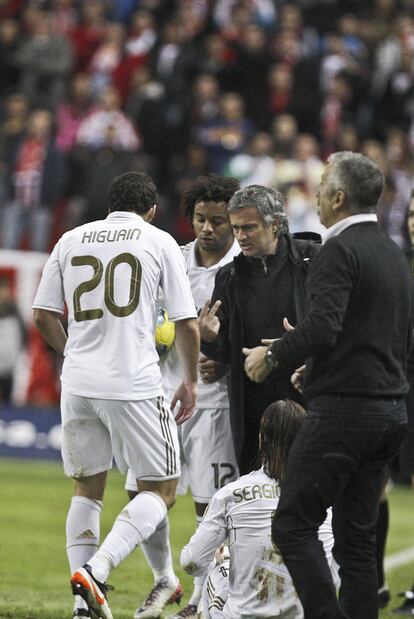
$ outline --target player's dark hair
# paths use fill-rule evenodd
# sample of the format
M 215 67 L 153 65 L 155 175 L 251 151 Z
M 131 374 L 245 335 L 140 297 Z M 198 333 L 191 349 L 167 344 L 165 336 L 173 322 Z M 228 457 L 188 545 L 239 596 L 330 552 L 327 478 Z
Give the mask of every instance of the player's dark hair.
M 155 184 L 147 174 L 140 172 L 127 172 L 115 178 L 111 184 L 108 196 L 109 208 L 110 212 L 117 211 L 126 211 L 144 214 L 157 203 L 157 193 Z
M 181 212 L 192 220 L 196 204 L 202 201 L 223 202 L 227 204 L 232 196 L 240 187 L 240 183 L 236 178 L 230 177 L 226 177 L 215 174 L 208 175 L 199 177 L 184 193 L 180 204 Z
M 270 477 L 280 482 L 283 476 L 287 462 L 288 454 L 299 429 L 306 416 L 306 411 L 298 404 L 291 400 L 278 400 L 269 405 L 264 412 L 261 418 L 260 427 L 260 444 L 258 456 L 258 462 L 259 466 L 263 466 L 264 472 Z

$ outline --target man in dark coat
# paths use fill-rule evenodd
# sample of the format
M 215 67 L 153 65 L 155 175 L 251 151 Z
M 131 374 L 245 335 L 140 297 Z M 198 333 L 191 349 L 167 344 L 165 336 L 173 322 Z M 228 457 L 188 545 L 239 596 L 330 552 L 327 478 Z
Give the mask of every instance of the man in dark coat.
M 235 237 L 240 245 L 242 253 L 217 273 L 212 300 L 202 310 L 199 320 L 202 343 L 202 352 L 209 358 L 227 363 L 230 367 L 229 384 L 231 423 L 237 458 L 241 474 L 249 473 L 257 453 L 260 418 L 266 407 L 275 400 L 289 398 L 303 404 L 303 398 L 291 385 L 290 378 L 294 365 L 285 368 L 259 386 L 254 383 L 244 374 L 242 347 L 247 346 L 256 346 L 265 338 L 271 339 L 280 337 L 283 332 L 282 319 L 286 316 L 293 325 L 305 315 L 305 285 L 309 264 L 319 249 L 319 245 L 309 239 L 296 238 L 289 233 L 282 195 L 276 190 L 257 185 L 253 185 L 236 192 L 229 204 L 229 216 Z

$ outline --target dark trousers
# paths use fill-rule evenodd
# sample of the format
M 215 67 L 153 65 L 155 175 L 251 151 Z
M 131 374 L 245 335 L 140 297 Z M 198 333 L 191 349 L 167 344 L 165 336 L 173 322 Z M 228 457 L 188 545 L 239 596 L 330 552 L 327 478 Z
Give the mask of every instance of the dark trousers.
M 386 466 L 398 451 L 406 430 L 406 413 L 404 399 L 379 399 L 323 396 L 310 403 L 309 412 L 289 453 L 287 468 L 282 484 L 280 501 L 272 524 L 272 537 L 281 552 L 305 611 L 305 619 L 378 619 L 376 556 L 375 552 L 375 527 L 378 510 L 378 503 Z M 323 549 L 317 535 L 318 529 L 326 517 L 326 509 L 333 506 L 334 556 L 340 567 L 341 586 L 338 599 Z

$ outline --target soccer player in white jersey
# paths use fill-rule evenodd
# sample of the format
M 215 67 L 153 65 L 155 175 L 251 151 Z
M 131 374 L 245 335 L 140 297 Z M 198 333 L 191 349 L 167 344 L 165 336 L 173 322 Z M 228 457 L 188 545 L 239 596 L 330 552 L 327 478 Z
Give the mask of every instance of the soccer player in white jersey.
M 216 490 L 238 476 L 229 416 L 229 405 L 226 380 L 227 366 L 200 356 L 199 364 L 200 374 L 196 409 L 190 421 L 179 427 L 182 474 L 177 490 L 178 494 L 185 494 L 189 484 L 194 499 L 197 521 L 201 520 L 208 503 Z M 196 239 L 181 248 L 187 266 L 193 297 L 199 311 L 211 297 L 216 273 L 225 264 L 231 261 L 241 250 L 234 239 L 227 212 L 228 201 L 239 188 L 239 183 L 236 179 L 212 174 L 197 179 L 182 196 L 182 210 L 192 223 Z M 158 618 L 175 589 L 176 583 L 168 541 L 168 529 L 160 529 L 142 547 L 154 574 L 154 587 L 133 616 L 137 619 Z M 175 346 L 161 364 L 163 386 L 168 399 L 172 397 L 180 381 L 181 369 Z M 197 608 L 201 595 L 203 578 L 195 578 L 193 591 L 187 605 L 169 619 L 192 619 L 196 616 Z M 133 475 L 129 474 L 125 485 L 131 498 L 136 487 Z
M 212 619 L 255 619 L 259 618 L 298 619 L 303 618 L 303 611 L 289 574 L 280 554 L 271 539 L 271 521 L 279 500 L 280 484 L 287 460 L 289 450 L 306 414 L 300 405 L 290 400 L 280 400 L 271 404 L 265 411 L 261 419 L 259 438 L 259 469 L 241 477 L 218 491 L 212 498 L 202 522 L 181 554 L 181 566 L 192 575 L 202 575 L 207 573 L 217 549 L 227 540 L 230 557 L 229 567 L 226 561 L 222 566 L 212 567 L 205 583 L 202 607 L 202 617 Z M 332 557 L 333 535 L 330 514 L 318 533 L 329 563 L 335 575 L 335 565 Z
M 146 174 L 130 172 L 115 178 L 109 190 L 109 213 L 106 219 L 86 224 L 64 234 L 55 247 L 45 267 L 34 303 L 34 321 L 48 343 L 58 352 L 64 354 L 61 406 L 63 439 L 62 452 L 65 473 L 74 478 L 74 493 L 66 521 L 67 553 L 72 574 L 71 582 L 75 600 L 74 617 L 113 618 L 106 597 L 108 575 L 134 548 L 152 535 L 165 520 L 167 511 L 175 501 L 175 490 L 180 471 L 178 442 L 176 425 L 190 418 L 195 406 L 197 387 L 197 363 L 199 352 L 199 338 L 195 307 L 182 253 L 172 237 L 149 223 L 155 213 L 156 191 L 154 183 Z M 161 287 L 168 313 L 176 325 L 176 343 L 183 373 L 183 381 L 175 393 L 171 405 L 180 404 L 175 420 L 162 398 L 161 376 L 154 339 L 156 303 Z M 130 469 L 136 479 L 138 494 L 120 513 L 107 537 L 99 548 L 99 523 L 107 471 L 111 468 L 113 455 L 120 470 Z M 60 320 L 66 302 L 68 310 L 68 333 L 67 337 Z M 181 590 L 177 585 L 176 598 L 180 598 Z

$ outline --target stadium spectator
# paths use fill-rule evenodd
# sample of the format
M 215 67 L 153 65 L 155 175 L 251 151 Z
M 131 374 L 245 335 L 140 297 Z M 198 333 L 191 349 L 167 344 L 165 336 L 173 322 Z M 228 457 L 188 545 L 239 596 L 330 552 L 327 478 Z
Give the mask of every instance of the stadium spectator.
M 141 144 L 138 135 L 131 122 L 121 109 L 119 95 L 116 89 L 109 85 L 102 93 L 99 99 L 99 105 L 82 122 L 79 127 L 76 138 L 79 145 L 92 149 L 97 149 L 103 146 L 111 146 L 122 151 L 136 152 Z
M 20 32 L 18 20 L 5 19 L 0 22 L 0 90 L 3 98 L 13 93 L 16 91 L 20 77 L 20 71 L 16 64 L 15 56 L 19 47 L 20 39 Z
M 200 354 L 197 406 L 191 419 L 178 430 L 181 457 L 182 475 L 177 490 L 177 494 L 186 494 L 189 485 L 194 500 L 197 523 L 201 521 L 208 503 L 216 490 L 236 478 L 238 473 L 231 434 L 226 376 L 229 368 L 225 365 L 208 359 Z M 184 215 L 190 219 L 196 239 L 181 248 L 185 259 L 196 309 L 200 311 L 213 292 L 215 275 L 222 266 L 232 261 L 241 250 L 234 239 L 227 211 L 228 202 L 240 185 L 236 179 L 211 175 L 198 178 L 184 194 L 182 204 Z M 172 560 L 168 544 L 168 529 L 162 529 L 155 532 L 142 548 L 154 573 L 155 586 L 135 614 L 137 619 L 159 616 L 175 588 L 176 579 L 172 570 Z M 161 364 L 164 393 L 170 401 L 178 387 L 182 373 L 175 345 Z M 197 619 L 197 607 L 201 597 L 203 578 L 195 578 L 193 591 L 187 605 L 178 613 L 170 615 L 170 619 Z M 129 472 L 125 486 L 131 499 L 136 493 L 136 481 Z M 167 577 L 167 567 L 171 572 Z
M 226 88 L 239 93 L 244 102 L 246 116 L 251 120 L 257 129 L 267 130 L 267 109 L 268 89 L 267 78 L 271 64 L 271 59 L 268 50 L 268 39 L 265 29 L 256 23 L 250 23 L 243 28 L 240 38 L 237 42 L 233 43 L 232 50 L 235 56 L 234 60 L 226 75 Z
M 306 416 L 304 409 L 291 400 L 273 402 L 264 412 L 260 420 L 259 449 L 255 470 L 217 491 L 210 503 L 205 516 L 195 533 L 181 554 L 181 564 L 186 571 L 199 577 L 206 575 L 215 554 L 216 560 L 215 567 L 210 567 L 204 588 L 201 616 L 207 619 L 219 619 L 223 617 L 238 619 L 242 616 L 270 618 L 274 617 L 298 619 L 304 616 L 289 574 L 277 548 L 272 545 L 270 533 L 272 516 L 279 500 L 280 484 L 283 479 L 289 451 L 296 435 Z M 335 573 L 335 566 L 332 556 L 333 537 L 330 512 L 319 530 L 319 537 L 331 569 Z M 214 552 L 227 540 L 229 556 L 224 559 L 223 553 Z
M 406 227 L 405 223 L 410 197 L 411 184 L 408 170 L 403 167 L 398 166 L 391 152 L 390 151 L 391 159 L 387 157 L 386 146 L 375 140 L 365 140 L 361 146 L 361 153 L 367 156 L 379 165 L 385 176 L 386 182 L 386 189 L 392 191 L 386 191 L 384 198 L 385 202 L 381 205 L 379 221 L 381 225 L 393 241 L 403 250 L 408 247 L 408 243 Z
M 157 199 L 155 186 L 148 175 L 132 172 L 114 179 L 109 192 L 109 214 L 107 218 L 72 230 L 59 240 L 45 267 L 33 306 L 35 324 L 47 342 L 59 353 L 65 355 L 62 372 L 62 451 L 65 473 L 74 478 L 74 493 L 66 522 L 67 552 L 72 574 L 71 582 L 75 600 L 74 617 L 84 616 L 88 608 L 90 616 L 113 619 L 105 595 L 108 588 L 105 582 L 110 572 L 138 545 L 150 537 L 159 526 L 164 527 L 167 511 L 175 503 L 175 490 L 180 471 L 177 431 L 172 413 L 163 403 L 160 372 L 154 338 L 156 300 L 162 287 L 165 305 L 171 320 L 176 321 L 176 341 L 183 370 L 183 382 L 176 391 L 171 406 L 181 400 L 176 419 L 178 424 L 191 416 L 195 405 L 199 340 L 195 309 L 182 255 L 173 238 L 149 224 L 155 212 Z M 107 472 L 112 466 L 113 454 L 121 471 L 132 470 L 140 493 L 122 510 L 99 550 L 99 523 Z M 68 336 L 64 330 L 59 315 L 63 314 L 65 301 L 68 308 Z M 183 593 L 177 580 L 173 595 L 178 601 Z
M 86 72 L 89 64 L 94 53 L 103 39 L 106 31 L 107 21 L 105 15 L 105 2 L 102 0 L 86 0 L 80 4 L 80 8 L 79 22 L 71 34 L 70 38 L 76 61 L 74 68 L 75 72 Z
M 50 8 L 52 16 L 53 30 L 61 35 L 70 37 L 76 26 L 78 17 L 75 6 L 75 0 L 54 0 L 51 4 Z
M 104 35 L 98 47 L 94 52 L 88 65 L 87 70 L 91 78 L 92 89 L 95 96 L 99 96 L 107 87 L 112 85 L 113 81 L 113 75 L 120 64 L 123 57 L 125 33 L 125 28 L 121 24 L 109 22 L 106 27 Z
M 221 96 L 219 104 L 219 113 L 217 117 L 207 120 L 203 120 L 200 124 L 195 126 L 195 132 L 194 136 L 207 150 L 209 157 L 209 162 L 212 169 L 215 173 L 222 174 L 231 157 L 235 154 L 244 150 L 253 132 L 253 126 L 250 120 L 245 115 L 243 99 L 238 93 L 226 93 Z
M 264 131 L 254 133 L 246 149 L 246 153 L 241 153 L 231 158 L 225 171 L 229 175 L 239 178 L 241 186 L 244 187 L 254 184 L 259 184 L 270 188 L 275 182 L 277 165 L 273 155 L 273 143 L 270 134 Z
M 71 153 L 71 178 L 75 179 L 75 195 L 79 196 L 85 201 L 85 208 L 83 216 L 87 221 L 92 221 L 100 216 L 110 184 L 115 177 L 127 171 L 137 169 L 136 158 L 138 150 L 141 146 L 141 140 L 132 122 L 121 109 L 119 94 L 115 88 L 109 86 L 103 92 L 99 100 L 98 106 L 94 107 L 81 123 L 76 136 L 77 145 Z
M 298 132 L 297 123 L 295 117 L 290 114 L 281 114 L 276 116 L 272 122 L 271 131 L 274 147 L 275 156 L 277 160 L 285 158 L 292 158 L 294 145 Z
M 273 539 L 280 549 L 304 608 L 305 616 L 320 618 L 376 619 L 378 615 L 378 588 L 375 555 L 375 527 L 378 511 L 378 503 L 387 465 L 397 453 L 406 430 L 407 419 L 404 397 L 408 389 L 405 371 L 412 338 L 414 307 L 413 282 L 402 253 L 377 225 L 376 208 L 383 189 L 383 175 L 378 165 L 362 155 L 344 152 L 332 155 L 321 181 L 318 197 L 320 220 L 328 229 L 324 236 L 324 246 L 310 270 L 308 285 L 310 303 L 306 319 L 267 347 L 244 348 L 248 376 L 259 383 L 271 374 L 271 369 L 307 362 L 303 391 L 309 402 L 309 415 L 291 450 L 278 508 L 272 526 Z M 329 506 L 333 506 L 334 556 L 340 567 L 341 586 L 338 599 L 325 559 L 317 539 L 317 532 Z M 296 385 L 302 385 L 304 366 L 292 378 Z
M 5 162 L 7 169 L 7 182 L 6 191 L 7 203 L 4 210 L 2 245 L 4 249 L 18 249 L 25 232 L 30 231 L 29 248 L 36 251 L 47 251 L 50 240 L 50 235 L 53 218 L 53 207 L 58 199 L 62 196 L 66 179 L 66 167 L 64 157 L 55 147 L 53 136 L 53 117 L 48 110 L 35 110 L 30 114 L 26 130 L 20 139 L 10 143 L 5 156 Z
M 142 65 L 133 72 L 130 94 L 126 104 L 126 112 L 128 116 L 138 130 L 143 142 L 143 148 L 148 156 L 152 158 L 153 164 L 157 169 L 161 167 L 159 161 L 165 150 L 168 154 L 169 144 L 167 137 L 167 129 L 164 117 L 166 106 L 165 88 L 161 82 L 154 79 L 149 65 Z
M 281 371 L 259 386 L 247 378 L 243 370 L 242 347 L 257 345 L 263 337 L 270 338 L 280 337 L 283 331 L 282 322 L 284 316 L 288 316 L 293 325 L 304 316 L 305 296 L 305 286 L 309 265 L 319 249 L 318 245 L 309 240 L 296 239 L 290 235 L 282 196 L 279 191 L 254 185 L 237 191 L 229 203 L 230 222 L 242 253 L 218 272 L 210 305 L 204 307 L 199 317 L 202 351 L 207 357 L 230 365 L 229 387 L 231 423 L 234 443 L 240 471 L 243 475 L 249 472 L 257 452 L 260 417 L 266 407 L 276 399 L 287 397 L 302 402 L 302 396 L 293 389 L 290 380 L 292 366 Z
M 57 125 L 56 140 L 56 146 L 63 152 L 67 152 L 72 150 L 76 144 L 77 136 L 80 127 L 83 121 L 90 115 L 94 104 L 91 81 L 90 77 L 84 73 L 78 73 L 72 79 L 68 96 L 66 100 L 58 107 L 56 114 Z
M 228 69 L 235 60 L 235 55 L 231 47 L 228 46 L 223 36 L 219 33 L 207 34 L 202 43 L 201 51 L 199 53 L 199 59 L 198 64 L 199 76 L 206 73 L 216 78 L 221 87 L 225 87 L 227 80 Z
M 130 28 L 125 47 L 128 54 L 135 57 L 145 57 L 149 54 L 157 39 L 157 34 L 156 25 L 152 13 L 144 8 L 133 13 Z
M 53 110 L 62 99 L 65 91 L 65 83 L 70 73 L 73 62 L 73 57 L 71 47 L 66 37 L 54 32 L 51 12 L 39 11 L 33 12 L 32 31 L 19 47 L 15 56 L 15 62 L 21 73 L 19 88 L 30 100 L 32 105 Z
M 21 140 L 25 130 L 28 117 L 29 105 L 28 99 L 22 95 L 15 94 L 10 96 L 5 100 L 4 107 L 4 118 L 0 128 L 0 207 L 2 211 L 7 199 L 8 188 L 10 170 L 8 168 L 8 158 L 10 153 L 14 151 L 17 145 Z

